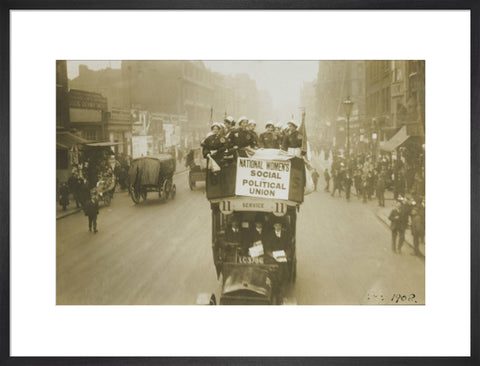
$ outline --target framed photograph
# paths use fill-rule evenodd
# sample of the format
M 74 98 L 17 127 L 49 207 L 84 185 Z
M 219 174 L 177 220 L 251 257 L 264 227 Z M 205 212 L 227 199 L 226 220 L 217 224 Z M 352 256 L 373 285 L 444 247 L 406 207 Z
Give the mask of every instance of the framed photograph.
M 471 6 L 455 10 L 277 10 L 273 9 L 175 10 L 73 10 L 66 3 L 64 10 L 31 10 L 11 7 L 3 15 L 10 27 L 10 68 L 1 72 L 10 77 L 10 116 L 3 129 L 10 132 L 10 186 L 10 228 L 5 224 L 5 278 L 9 280 L 8 312 L 2 312 L 2 324 L 9 324 L 9 351 L 2 358 L 32 357 L 34 363 L 48 357 L 86 357 L 75 362 L 194 363 L 365 363 L 428 362 L 473 363 L 478 354 L 478 294 L 470 289 L 478 284 L 478 251 L 470 242 L 470 165 L 471 113 L 475 114 L 477 63 L 475 49 L 478 9 Z

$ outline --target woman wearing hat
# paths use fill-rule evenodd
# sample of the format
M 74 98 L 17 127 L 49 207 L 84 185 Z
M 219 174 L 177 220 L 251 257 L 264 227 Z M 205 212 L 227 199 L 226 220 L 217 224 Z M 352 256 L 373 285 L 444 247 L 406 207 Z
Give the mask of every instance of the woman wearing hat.
M 282 145 L 282 149 L 298 156 L 302 155 L 301 154 L 301 149 L 302 145 L 303 137 L 298 131 L 298 125 L 291 119 L 287 124 L 288 127 Z
M 265 124 L 266 131 L 261 134 L 260 133 L 259 142 L 259 146 L 263 148 L 271 148 L 278 149 L 280 146 L 279 139 L 278 135 L 274 132 L 275 128 L 273 122 L 269 121 Z
M 224 125 L 226 126 L 225 133 L 226 135 L 234 128 L 235 124 L 233 117 L 229 116 L 227 116 L 224 120 Z
M 250 135 L 251 138 L 248 146 L 254 148 L 258 147 L 258 136 L 256 132 L 255 131 L 256 123 L 254 120 L 250 120 L 247 125 L 247 130 Z
M 215 122 L 211 127 L 211 132 L 207 136 L 202 142 L 201 144 L 203 156 L 206 158 L 210 155 L 213 158 L 217 157 L 221 157 L 225 150 L 225 141 L 226 143 L 225 137 L 220 134 L 222 128 L 220 124 Z
M 238 121 L 239 128 L 231 130 L 227 137 L 230 142 L 231 147 L 234 149 L 238 149 L 243 148 L 249 146 L 252 142 L 252 136 L 247 129 L 248 123 L 248 119 L 245 117 L 240 117 Z

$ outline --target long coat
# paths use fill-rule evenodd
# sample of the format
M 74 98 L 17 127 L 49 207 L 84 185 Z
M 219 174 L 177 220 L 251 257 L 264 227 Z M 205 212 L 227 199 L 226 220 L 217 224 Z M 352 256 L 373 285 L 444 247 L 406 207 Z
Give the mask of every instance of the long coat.
M 400 218 L 401 214 L 399 209 L 398 208 L 394 208 L 391 212 L 389 216 L 389 220 L 391 221 L 391 230 L 394 231 L 400 230 L 401 228 Z
M 296 130 L 289 134 L 285 135 L 284 140 L 283 138 L 282 149 L 288 152 L 288 148 L 298 148 L 302 147 L 303 136 Z
M 290 237 L 286 231 L 282 229 L 280 238 L 277 237 L 274 231 L 269 232 L 265 237 L 264 250 L 271 252 L 280 250 L 284 250 L 288 257 L 290 253 L 291 241 Z
M 422 214 L 422 211 L 418 208 L 413 208 L 411 212 L 411 229 L 412 235 L 416 235 L 423 236 L 425 232 L 425 225 L 424 218 Z
M 99 207 L 98 200 L 94 199 L 94 201 L 90 200 L 86 203 L 84 207 L 85 215 L 92 217 L 95 217 L 99 212 Z
M 212 134 L 207 137 L 201 142 L 203 156 L 206 158 L 208 154 L 210 154 L 215 157 L 221 156 L 221 155 L 225 150 L 226 141 L 225 137 L 220 135 Z
M 278 135 L 276 133 L 267 131 L 261 134 L 260 133 L 259 142 L 260 147 L 267 148 L 271 148 L 278 149 L 280 146 L 280 139 Z

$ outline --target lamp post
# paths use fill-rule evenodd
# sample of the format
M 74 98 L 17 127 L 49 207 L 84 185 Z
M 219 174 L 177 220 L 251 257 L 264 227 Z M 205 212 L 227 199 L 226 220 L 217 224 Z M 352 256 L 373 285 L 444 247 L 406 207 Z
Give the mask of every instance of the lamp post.
M 352 108 L 354 103 L 352 101 L 349 96 L 343 102 L 343 104 L 347 118 L 347 157 L 348 161 L 350 157 L 350 116 Z

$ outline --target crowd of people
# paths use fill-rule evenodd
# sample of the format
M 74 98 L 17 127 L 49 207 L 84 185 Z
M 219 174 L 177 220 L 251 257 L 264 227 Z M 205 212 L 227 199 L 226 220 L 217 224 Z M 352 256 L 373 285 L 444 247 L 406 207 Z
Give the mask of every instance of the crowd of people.
M 392 190 L 394 199 L 409 196 L 418 203 L 424 199 L 425 193 L 424 167 L 418 167 L 410 166 L 401 160 L 393 160 L 387 155 L 378 157 L 375 162 L 370 154 L 358 154 L 347 159 L 340 155 L 334 155 L 330 169 L 326 168 L 324 172 L 325 186 L 325 191 L 330 192 L 330 187 L 332 186 L 331 196 L 335 196 L 337 192 L 340 197 L 344 191 L 347 201 L 351 196 L 352 188 L 354 189 L 355 195 L 365 203 L 374 199 L 378 199 L 378 205 L 384 207 L 385 205 L 385 194 L 386 190 Z
M 203 156 L 208 159 L 213 159 L 218 163 L 231 160 L 236 156 L 242 154 L 242 149 L 246 150 L 259 148 L 274 149 L 281 149 L 296 155 L 301 156 L 301 150 L 303 138 L 298 129 L 298 124 L 292 120 L 288 121 L 285 125 L 279 124 L 275 124 L 271 121 L 266 122 L 265 127 L 265 131 L 259 134 L 256 131 L 256 122 L 241 116 L 238 120 L 238 127 L 232 117 L 228 115 L 223 122 L 214 122 L 211 126 L 211 131 L 201 143 Z
M 403 159 L 392 159 L 390 155 L 379 156 L 376 160 L 369 154 L 357 154 L 348 159 L 339 154 L 333 153 L 332 163 L 330 169 L 326 168 L 324 172 L 325 186 L 324 190 L 334 196 L 341 196 L 344 191 L 346 200 L 350 200 L 353 188 L 356 197 L 366 203 L 376 198 L 379 207 L 385 207 L 385 194 L 387 190 L 393 191 L 393 198 L 396 203 L 388 218 L 391 222 L 392 238 L 392 251 L 399 254 L 405 240 L 405 231 L 410 227 L 414 243 L 414 255 L 420 255 L 419 244 L 424 243 L 425 229 L 425 178 L 423 165 L 406 163 Z

